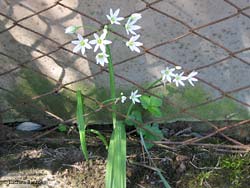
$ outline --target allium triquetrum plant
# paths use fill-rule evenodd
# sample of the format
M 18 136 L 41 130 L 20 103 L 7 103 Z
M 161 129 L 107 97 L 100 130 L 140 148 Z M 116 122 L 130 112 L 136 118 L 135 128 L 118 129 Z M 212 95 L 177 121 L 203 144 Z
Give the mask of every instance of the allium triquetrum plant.
M 65 33 L 74 34 L 78 39 L 71 41 L 74 46 L 73 50 L 74 54 L 79 52 L 83 55 L 85 55 L 86 50 L 93 50 L 96 54 L 96 63 L 100 66 L 108 66 L 110 83 L 110 89 L 111 97 L 102 103 L 112 102 L 112 112 L 113 132 L 109 141 L 108 154 L 108 158 L 105 183 L 106 188 L 126 188 L 126 135 L 125 126 L 134 126 L 136 129 L 142 144 L 150 159 L 151 157 L 148 151 L 153 145 L 153 141 L 161 140 L 164 137 L 157 123 L 143 125 L 142 110 L 137 110 L 141 108 L 133 108 L 137 105 L 140 105 L 144 111 L 148 112 L 155 117 L 161 117 L 162 115 L 161 109 L 163 100 L 160 97 L 148 95 L 143 95 L 136 89 L 128 96 L 124 95 L 124 93 L 117 95 L 116 92 L 114 70 L 112 60 L 112 56 L 110 48 L 112 47 L 112 40 L 109 34 L 114 26 L 119 27 L 123 27 L 129 37 L 129 40 L 123 41 L 125 46 L 135 53 L 140 53 L 140 47 L 144 44 L 140 42 L 140 36 L 137 32 L 141 29 L 141 26 L 137 25 L 138 21 L 142 18 L 141 14 L 137 13 L 132 14 L 127 20 L 124 18 L 119 16 L 120 8 L 114 11 L 110 8 L 110 14 L 106 16 L 110 23 L 109 25 L 105 25 L 102 31 L 93 34 L 93 36 L 89 38 L 84 38 L 81 34 L 77 33 L 80 28 L 85 26 L 71 26 L 65 29 Z M 194 71 L 187 75 L 183 72 L 181 67 L 177 66 L 175 67 L 167 67 L 159 73 L 160 77 L 159 79 L 149 84 L 146 89 L 151 88 L 162 82 L 164 86 L 168 83 L 177 86 L 175 87 L 184 86 L 187 80 L 194 87 L 194 82 L 198 81 L 195 77 L 198 73 Z M 82 151 L 87 161 L 88 155 L 86 144 L 85 131 L 87 126 L 84 117 L 84 106 L 82 96 L 80 90 L 77 93 L 77 120 L 80 136 Z M 120 120 L 118 122 L 116 115 L 116 105 L 121 105 L 127 102 L 130 103 L 127 113 L 126 119 Z M 170 186 L 160 171 L 152 161 L 151 161 L 163 183 L 164 187 L 170 187 Z M 105 137 L 95 130 L 92 130 L 103 142 L 107 146 Z M 124 23 L 121 21 L 127 21 Z

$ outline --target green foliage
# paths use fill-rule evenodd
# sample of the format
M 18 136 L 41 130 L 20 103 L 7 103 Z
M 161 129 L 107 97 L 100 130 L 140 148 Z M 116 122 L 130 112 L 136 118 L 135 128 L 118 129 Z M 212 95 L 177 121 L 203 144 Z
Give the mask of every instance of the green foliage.
M 106 172 L 105 187 L 108 188 L 125 188 L 126 186 L 126 133 L 124 124 L 121 122 L 117 122 L 117 124 L 111 136 L 109 149 L 108 152 L 107 170 Z
M 147 130 L 144 130 L 139 128 L 139 131 L 141 131 L 144 139 L 145 139 L 145 144 L 148 150 L 149 149 L 153 147 L 153 143 L 149 141 L 158 141 L 162 139 L 163 138 L 163 134 L 161 130 L 159 129 L 159 125 L 155 123 L 152 125 L 147 125 L 143 127 Z
M 81 92 L 79 89 L 77 92 L 77 116 L 76 114 L 77 119 L 77 123 L 79 131 L 81 147 L 83 154 L 86 160 L 88 160 L 88 153 L 86 143 L 86 134 L 85 136 L 86 125 L 84 117 L 83 118 L 84 112 L 84 104 Z
M 86 130 L 97 135 L 98 138 L 102 141 L 105 146 L 106 149 L 108 149 L 108 144 L 105 137 L 98 131 L 93 129 L 88 129 L 90 130 Z
M 226 157 L 228 158 L 224 158 L 221 162 L 221 165 L 223 169 L 227 170 L 231 173 L 228 174 L 231 184 L 235 187 L 240 187 L 243 179 L 246 167 L 250 165 L 250 162 L 244 158 L 238 157 Z
M 108 151 L 108 155 L 107 168 L 105 180 L 105 187 L 108 188 L 126 188 L 126 133 L 124 124 L 121 122 L 117 122 L 116 119 L 116 104 L 114 103 L 113 102 L 112 107 L 113 132 L 112 134 Z M 107 44 L 106 49 L 108 56 L 109 54 L 108 60 L 109 64 L 108 62 L 109 73 L 110 83 L 111 99 L 116 99 L 115 84 L 114 69 L 112 61 L 111 50 L 110 52 L 110 48 Z
M 143 122 L 142 117 L 142 115 L 140 111 L 139 110 L 136 110 L 132 111 L 130 115 L 129 115 L 127 119 L 126 117 L 125 123 L 128 125 L 137 127 L 136 126 L 136 121 L 140 122 L 141 123 Z
M 128 113 L 128 117 L 126 118 L 125 123 L 130 126 L 134 126 L 137 130 L 138 135 L 141 131 L 143 136 L 143 137 L 146 141 L 145 144 L 148 149 L 152 148 L 154 144 L 150 141 L 158 141 L 162 139 L 163 138 L 163 134 L 161 130 L 159 129 L 159 125 L 155 123 L 151 125 L 149 124 L 145 126 L 142 129 L 141 125 L 143 124 L 142 113 L 140 110 L 136 109 L 137 110 L 134 110 L 130 113 Z M 160 107 L 162 106 L 162 99 L 160 99 L 154 96 L 150 96 L 144 95 L 140 97 L 141 104 L 143 108 L 144 109 L 152 114 L 153 116 L 160 117 L 162 114 Z
M 198 183 L 199 181 L 199 186 L 203 186 L 204 182 L 209 179 L 212 173 L 212 171 L 207 171 L 209 172 L 201 172 L 197 177 Z
M 158 98 L 154 96 L 148 96 L 144 95 L 141 98 L 140 97 L 142 106 L 144 109 L 149 111 L 153 116 L 157 117 L 161 117 L 162 115 L 161 109 L 160 108 L 162 105 L 162 99 Z
M 59 124 L 58 126 L 58 130 L 61 132 L 66 132 L 67 130 L 67 126 L 63 124 Z

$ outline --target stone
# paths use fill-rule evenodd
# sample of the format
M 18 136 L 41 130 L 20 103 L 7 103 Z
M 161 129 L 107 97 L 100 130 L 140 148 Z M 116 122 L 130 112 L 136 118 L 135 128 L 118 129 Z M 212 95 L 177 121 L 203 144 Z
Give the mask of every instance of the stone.
M 24 122 L 20 124 L 16 127 L 17 130 L 22 131 L 36 131 L 41 129 L 42 127 L 42 125 L 36 123 L 30 122 Z

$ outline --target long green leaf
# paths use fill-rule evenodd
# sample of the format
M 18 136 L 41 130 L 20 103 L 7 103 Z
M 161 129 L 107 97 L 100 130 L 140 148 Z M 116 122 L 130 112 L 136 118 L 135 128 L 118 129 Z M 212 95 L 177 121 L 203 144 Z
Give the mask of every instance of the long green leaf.
M 84 98 L 83 100 L 81 92 L 79 89 L 77 92 L 77 122 L 79 131 L 81 147 L 83 154 L 86 160 L 88 160 L 88 153 L 86 143 L 86 134 L 85 136 L 86 125 L 84 117 L 83 118 L 84 112 Z
M 106 188 L 112 188 L 114 174 L 113 169 L 114 163 L 113 165 L 115 153 L 115 140 L 114 138 L 115 132 L 114 130 L 111 136 L 108 152 L 107 166 L 106 168 L 105 185 Z
M 98 131 L 93 129 L 89 129 L 90 132 L 96 134 L 98 138 L 102 141 L 105 146 L 106 149 L 108 149 L 108 144 L 105 137 Z
M 122 122 L 117 122 L 117 125 L 112 134 L 109 147 L 108 154 L 107 170 L 105 184 L 106 182 L 106 188 L 126 188 L 126 135 L 124 123 L 123 125 Z

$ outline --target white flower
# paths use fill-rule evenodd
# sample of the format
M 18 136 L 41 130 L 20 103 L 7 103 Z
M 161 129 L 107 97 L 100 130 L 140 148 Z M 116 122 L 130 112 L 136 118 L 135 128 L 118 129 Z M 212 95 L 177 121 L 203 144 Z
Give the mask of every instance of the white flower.
M 66 28 L 65 31 L 66 34 L 73 34 L 82 26 L 70 26 Z
M 107 57 L 108 57 L 110 56 L 105 53 L 106 52 L 100 52 L 102 53 L 98 53 L 96 56 L 96 63 L 102 65 L 100 66 L 104 66 L 104 65 L 106 62 L 108 65 L 108 61 Z
M 195 82 L 199 80 L 193 77 L 195 76 L 199 73 L 198 72 L 192 71 L 187 77 L 187 79 L 192 86 L 194 86 L 193 82 Z
M 131 15 L 128 20 L 127 23 L 133 24 L 136 23 L 140 18 L 141 20 L 142 15 L 141 17 L 141 14 L 137 13 L 135 13 Z
M 126 101 L 127 97 L 126 96 L 122 96 L 121 98 L 121 102 L 124 103 Z
M 179 86 L 179 84 L 183 86 L 185 86 L 184 82 L 182 82 L 188 78 L 185 76 L 183 76 L 184 72 L 183 72 L 179 74 L 175 74 L 175 79 L 174 77 L 173 83 L 174 81 L 177 87 Z
M 133 25 L 135 24 L 128 22 L 125 24 L 125 28 L 128 36 L 130 32 L 132 34 L 134 35 L 138 35 L 133 31 L 140 29 L 141 27 L 137 25 Z
M 77 35 L 78 39 L 79 40 L 75 40 L 71 42 L 76 45 L 73 50 L 74 53 L 76 53 L 81 50 L 82 55 L 86 54 L 85 53 L 85 48 L 90 49 L 91 49 L 93 48 L 89 45 L 88 40 L 89 39 L 85 39 L 79 34 Z
M 125 18 L 121 17 L 118 17 L 118 16 L 120 9 L 117 9 L 113 14 L 113 10 L 111 8 L 110 11 L 110 15 L 106 15 L 109 20 L 111 23 L 111 24 L 115 24 L 120 25 L 119 21 L 121 21 Z
M 137 36 L 132 36 L 129 41 L 126 42 L 126 46 L 128 46 L 129 47 L 131 51 L 135 51 L 139 53 L 140 53 L 140 48 L 139 50 L 138 46 L 142 46 L 143 44 L 140 42 L 136 42 L 136 40 L 141 36 L 139 35 L 135 35 Z
M 177 70 L 181 70 L 183 68 L 180 66 L 175 66 L 176 71 Z
M 121 93 L 121 102 L 124 103 L 126 101 L 127 97 L 122 94 L 124 93 Z
M 175 70 L 175 68 L 168 68 L 167 66 L 165 70 L 161 70 L 162 77 L 162 81 L 164 84 L 164 86 L 167 81 L 171 83 L 172 81 L 172 77 L 175 77 L 175 74 L 173 73 Z
M 106 51 L 105 46 L 105 45 L 113 43 L 111 41 L 107 40 L 105 40 L 106 34 L 107 36 L 107 32 L 104 28 L 103 34 L 99 37 L 95 32 L 94 35 L 95 39 L 90 41 L 89 43 L 95 45 L 96 45 L 94 49 L 94 51 L 95 53 L 98 49 L 99 48 L 103 51 L 101 52 L 105 52 Z
M 137 98 L 141 97 L 141 95 L 136 93 L 138 93 L 138 90 L 134 91 L 135 92 L 132 91 L 130 96 L 129 99 L 131 99 L 134 105 L 137 101 L 137 103 L 140 103 L 140 100 Z

